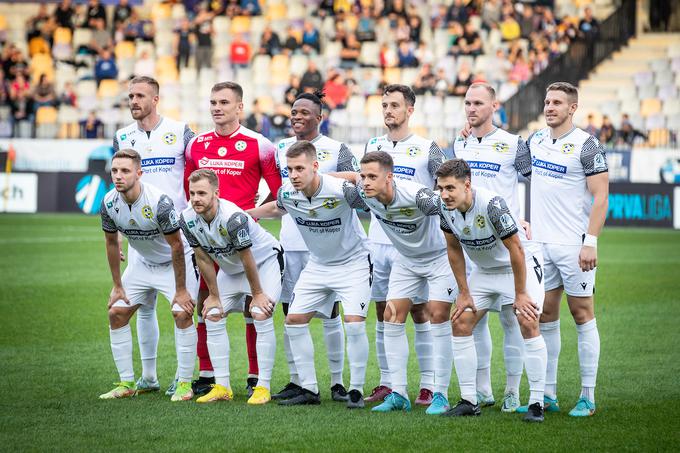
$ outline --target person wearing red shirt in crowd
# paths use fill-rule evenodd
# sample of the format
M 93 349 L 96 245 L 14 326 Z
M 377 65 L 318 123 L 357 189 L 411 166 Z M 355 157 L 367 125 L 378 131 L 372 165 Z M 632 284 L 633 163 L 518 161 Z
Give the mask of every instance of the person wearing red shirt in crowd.
M 233 67 L 247 67 L 250 62 L 251 53 L 251 49 L 249 44 L 242 35 L 237 35 L 234 40 L 231 44 L 230 48 L 231 54 L 231 63 Z
M 185 192 L 188 193 L 188 176 L 196 169 L 212 169 L 219 177 L 220 197 L 232 202 L 245 211 L 254 207 L 260 181 L 264 179 L 272 195 L 276 195 L 282 183 L 276 164 L 274 145 L 264 136 L 240 125 L 239 118 L 243 108 L 243 88 L 234 82 L 222 82 L 214 85 L 211 91 L 210 110 L 215 128 L 193 138 L 186 148 L 185 185 Z M 207 332 L 203 320 L 199 315 L 198 334 L 199 379 L 194 382 L 194 393 L 199 394 L 207 393 L 214 382 L 213 370 L 207 347 Z M 250 298 L 248 298 L 244 315 L 246 319 L 246 339 L 249 361 L 248 384 L 249 396 L 257 382 L 258 369 L 256 347 L 256 333 L 249 310 Z M 199 293 L 197 312 L 201 313 L 203 302 L 208 294 L 206 285 L 201 279 L 201 289 Z

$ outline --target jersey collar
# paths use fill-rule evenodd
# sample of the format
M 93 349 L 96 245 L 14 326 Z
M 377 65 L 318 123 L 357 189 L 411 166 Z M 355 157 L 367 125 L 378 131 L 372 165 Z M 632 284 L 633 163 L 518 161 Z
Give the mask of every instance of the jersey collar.
M 558 137 L 552 137 L 550 129 L 549 128 L 549 133 L 550 139 L 556 141 L 556 140 L 560 140 L 564 138 L 573 132 L 576 128 L 576 126 L 572 126 L 572 127 L 570 130 Z
M 152 131 L 154 131 L 158 129 L 162 123 L 164 119 L 165 118 L 161 115 L 159 115 L 159 119 L 157 123 L 151 130 Z M 142 132 L 146 133 L 148 131 L 146 131 L 139 126 L 139 122 L 137 122 L 137 129 Z

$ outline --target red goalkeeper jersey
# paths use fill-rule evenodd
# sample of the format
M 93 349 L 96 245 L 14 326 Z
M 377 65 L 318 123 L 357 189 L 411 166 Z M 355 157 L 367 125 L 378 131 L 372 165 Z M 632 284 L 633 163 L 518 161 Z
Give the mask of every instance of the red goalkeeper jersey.
M 274 145 L 262 135 L 244 127 L 240 126 L 235 132 L 228 136 L 219 135 L 214 130 L 195 136 L 188 145 L 185 152 L 186 162 L 184 179 L 185 183 L 185 191 L 188 197 L 188 177 L 194 170 L 204 168 L 213 170 L 219 178 L 220 197 L 232 202 L 242 209 L 246 210 L 255 207 L 255 196 L 258 190 L 260 179 L 263 178 L 272 194 L 276 195 L 282 183 L 280 174 L 276 166 Z

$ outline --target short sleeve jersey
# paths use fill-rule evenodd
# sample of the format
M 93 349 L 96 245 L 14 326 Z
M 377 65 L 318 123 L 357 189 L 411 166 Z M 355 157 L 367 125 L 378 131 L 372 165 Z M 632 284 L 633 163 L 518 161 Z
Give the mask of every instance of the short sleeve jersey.
M 185 188 L 188 195 L 188 177 L 194 170 L 204 168 L 213 170 L 219 177 L 220 197 L 232 202 L 242 209 L 249 209 L 255 207 L 255 199 L 262 177 L 272 194 L 276 194 L 281 184 L 281 178 L 276 165 L 274 145 L 263 135 L 241 126 L 229 136 L 221 136 L 213 130 L 196 136 L 188 145 L 186 152 Z
M 519 232 L 518 224 L 505 200 L 497 194 L 491 191 L 480 187 L 474 189 L 472 206 L 464 213 L 457 210 L 448 210 L 442 202 L 441 209 L 441 229 L 456 236 L 469 258 L 482 272 L 493 273 L 512 271 L 509 252 L 502 241 Z
M 350 149 L 343 143 L 320 134 L 311 141 L 317 151 L 317 158 L 319 165 L 319 173 L 354 171 L 358 171 L 358 165 L 356 159 Z M 289 215 L 284 215 L 281 222 L 280 241 L 286 251 L 304 251 L 308 250 L 307 246 L 293 220 Z M 284 184 L 289 181 L 287 165 L 286 152 L 298 139 L 294 136 L 283 140 L 278 143 L 276 152 L 277 166 Z
M 398 142 L 390 141 L 386 135 L 370 139 L 365 148 L 365 152 L 384 151 L 390 154 L 394 162 L 393 174 L 396 179 L 415 181 L 431 189 L 434 188 L 436 172 L 444 161 L 444 154 L 437 144 L 433 141 L 414 134 L 410 135 Z M 383 244 L 392 244 L 379 226 L 373 217 L 369 229 L 369 237 L 372 242 Z
M 178 210 L 184 209 L 187 205 L 183 184 L 183 178 L 185 167 L 185 150 L 190 140 L 194 137 L 194 133 L 185 122 L 177 121 L 162 116 L 159 122 L 149 133 L 139 128 L 137 121 L 118 130 L 115 135 L 113 141 L 114 152 L 123 149 L 133 149 L 140 154 L 142 167 L 144 174 L 144 181 L 157 187 L 169 196 Z
M 363 191 L 361 182 L 356 188 L 378 223 L 391 243 L 399 253 L 415 264 L 425 264 L 446 253 L 446 247 L 443 236 L 439 230 L 440 197 L 429 188 L 416 182 L 394 179 L 394 197 L 390 205 L 384 205 L 375 198 L 368 198 Z
M 166 264 L 172 261 L 171 248 L 163 236 L 180 230 L 179 216 L 175 210 L 172 199 L 157 188 L 150 184 L 141 183 L 142 188 L 139 196 L 134 203 L 129 205 L 115 189 L 107 193 L 102 202 L 100 209 L 102 228 L 105 232 L 112 233 L 119 231 L 128 239 L 130 245 L 140 256 L 143 261 L 152 264 Z M 190 249 L 185 241 L 185 252 L 189 253 Z
M 290 182 L 284 183 L 277 197 L 277 206 L 286 211 L 301 235 L 310 252 L 310 260 L 323 265 L 340 265 L 360 259 L 364 259 L 368 254 L 366 243 L 367 237 L 356 216 L 355 208 L 366 208 L 354 185 L 341 179 L 325 175 L 320 175 L 320 185 L 316 193 L 309 199 L 300 191 L 295 190 Z
M 531 212 L 531 220 L 534 240 L 538 242 L 571 245 L 580 245 L 587 230 L 592 203 L 592 196 L 587 187 L 586 177 L 608 172 L 608 167 L 604 148 L 596 138 L 579 128 L 574 128 L 569 132 L 558 138 L 551 137 L 549 128 L 545 128 L 531 135 L 527 141 L 532 157 Z
M 259 265 L 280 251 L 280 246 L 274 237 L 257 223 L 235 204 L 220 198 L 217 214 L 209 224 L 189 206 L 181 213 L 180 225 L 191 247 L 200 247 L 215 261 L 223 272 L 231 275 L 245 272 L 238 252 L 245 249 L 251 248 L 255 261 Z

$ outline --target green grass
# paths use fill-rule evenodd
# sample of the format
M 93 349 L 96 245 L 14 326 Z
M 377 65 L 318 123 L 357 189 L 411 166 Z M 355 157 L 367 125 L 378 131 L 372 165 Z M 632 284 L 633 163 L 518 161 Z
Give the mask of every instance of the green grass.
M 1 451 L 178 451 L 197 450 L 274 451 L 328 450 L 337 451 L 528 450 L 677 450 L 680 443 L 679 331 L 680 309 L 680 234 L 673 231 L 621 229 L 606 229 L 600 241 L 600 267 L 598 273 L 596 312 L 601 338 L 601 356 L 597 392 L 598 413 L 592 418 L 575 420 L 565 415 L 578 398 L 579 384 L 575 329 L 564 304 L 559 394 L 564 412 L 548 416 L 544 425 L 524 425 L 517 415 L 501 414 L 498 407 L 485 409 L 478 419 L 455 420 L 427 417 L 421 407 L 411 413 L 374 414 L 367 410 L 349 412 L 343 405 L 329 401 L 329 380 L 319 320 L 313 323 L 322 405 L 317 407 L 285 408 L 271 404 L 260 408 L 245 405 L 246 362 L 243 319 L 232 315 L 229 319 L 232 379 L 236 396 L 234 402 L 203 406 L 192 403 L 172 403 L 163 395 L 145 395 L 124 401 L 101 401 L 96 398 L 117 379 L 109 346 L 106 303 L 110 282 L 98 218 L 73 215 L 0 215 L 0 314 L 0 377 L 5 386 L 0 399 Z M 159 305 L 161 336 L 158 366 L 163 389 L 173 376 L 175 364 L 171 315 L 164 304 Z M 495 315 L 490 322 L 494 340 L 493 381 L 496 398 L 502 397 L 504 378 L 499 324 Z M 273 385 L 276 389 L 288 382 L 283 348 L 278 349 Z M 368 368 L 366 391 L 377 384 L 378 373 L 373 345 Z M 409 374 L 411 395 L 416 395 L 418 382 L 417 359 L 412 351 Z M 374 312 L 368 320 L 369 342 L 373 344 Z M 449 397 L 455 401 L 458 393 L 454 372 Z M 275 317 L 280 341 L 282 329 L 281 310 Z M 265 223 L 273 231 L 279 229 L 277 223 Z M 527 389 L 523 381 L 522 394 L 526 399 Z

